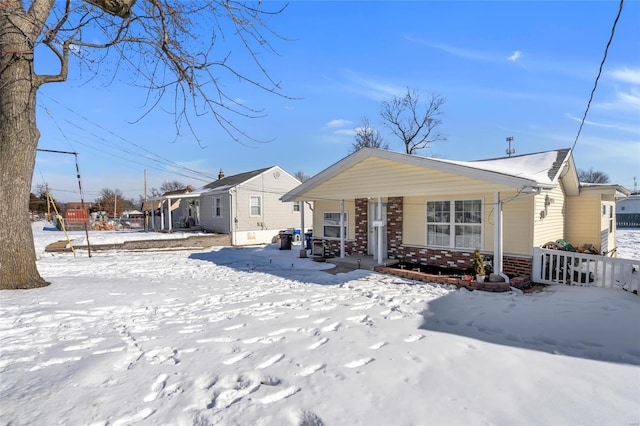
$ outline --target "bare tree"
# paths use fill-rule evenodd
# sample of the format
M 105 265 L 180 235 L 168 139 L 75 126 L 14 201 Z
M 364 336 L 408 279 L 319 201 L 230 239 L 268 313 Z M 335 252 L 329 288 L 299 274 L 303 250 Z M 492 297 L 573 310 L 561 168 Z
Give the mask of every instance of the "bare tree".
M 95 200 L 95 204 L 99 206 L 100 211 L 105 211 L 107 216 L 119 217 L 123 211 L 130 210 L 134 208 L 134 207 L 131 201 L 125 199 L 122 192 L 118 189 L 112 190 L 104 187 L 100 192 L 99 197 Z
M 393 133 L 401 139 L 405 146 L 406 154 L 414 154 L 419 150 L 428 148 L 433 143 L 439 141 L 446 141 L 445 137 L 440 134 L 437 129 L 441 123 L 442 107 L 446 100 L 436 92 L 432 92 L 424 105 L 425 110 L 421 111 L 423 105 L 420 104 L 420 94 L 418 90 L 408 90 L 404 95 L 382 103 L 381 114 L 385 124 Z
M 371 127 L 367 118 L 362 118 L 362 126 L 355 130 L 354 142 L 352 143 L 351 152 L 355 152 L 362 148 L 368 147 L 370 148 L 389 149 L 388 144 L 383 141 L 383 139 L 378 130 L 374 129 Z
M 588 170 L 580 169 L 577 171 L 579 180 L 580 182 L 589 183 L 601 183 L 599 184 L 609 183 L 609 177 L 606 173 L 599 171 L 594 171 L 592 167 Z
M 259 2 L 251 4 L 222 0 L 179 1 L 157 0 L 3 0 L 0 5 L 0 199 L 5 203 L 0 211 L 0 239 L 3 245 L 0 255 L 0 289 L 32 288 L 48 285 L 37 270 L 33 238 L 28 216 L 31 181 L 35 164 L 36 149 L 40 135 L 36 123 L 36 94 L 43 84 L 66 81 L 71 69 L 83 68 L 91 72 L 83 75 L 97 77 L 113 63 L 111 78 L 125 73 L 132 83 L 148 88 L 147 113 L 157 106 L 173 108 L 177 135 L 184 129 L 193 132 L 192 119 L 208 113 L 235 141 L 249 137 L 232 118 L 238 116 L 250 118 L 262 116 L 263 111 L 247 108 L 228 92 L 223 82 L 231 78 L 283 97 L 278 82 L 273 80 L 260 61 L 262 50 L 272 50 L 269 38 L 276 37 L 266 22 L 284 9 Z M 35 56 L 52 54 L 58 59 L 58 74 L 36 74 L 34 66 Z
M 307 175 L 301 170 L 300 170 L 296 172 L 295 172 L 294 176 L 298 181 L 303 182 L 309 179 L 311 177 Z

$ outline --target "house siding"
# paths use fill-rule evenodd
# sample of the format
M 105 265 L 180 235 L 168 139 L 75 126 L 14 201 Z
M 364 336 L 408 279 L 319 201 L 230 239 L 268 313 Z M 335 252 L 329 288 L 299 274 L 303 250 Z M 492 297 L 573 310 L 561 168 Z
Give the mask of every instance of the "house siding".
M 323 221 L 325 212 L 340 212 L 340 201 L 326 200 L 314 202 L 313 219 L 314 238 L 323 238 Z M 345 200 L 344 205 L 344 209 L 347 214 L 347 240 L 355 240 L 356 218 L 356 204 L 355 200 Z M 360 232 L 365 229 L 364 242 L 360 239 L 356 246 L 359 247 L 366 246 L 367 233 L 368 227 L 365 219 L 364 224 L 360 221 L 358 228 Z M 364 217 L 366 218 L 367 202 L 365 198 L 364 203 L 360 200 L 359 204 L 361 209 L 364 208 Z M 338 241 L 339 246 L 339 238 L 333 239 L 326 239 L 326 241 Z M 360 212 L 361 221 L 363 214 Z
M 608 215 L 602 215 L 602 207 L 601 196 L 598 194 L 590 194 L 568 198 L 567 209 L 567 214 L 571 219 L 567 224 L 567 240 L 576 247 L 580 247 L 586 244 L 592 244 L 598 251 L 602 251 L 601 232 L 603 228 L 603 223 L 607 223 L 608 230 Z
M 380 158 L 369 157 L 322 183 L 305 193 L 305 198 L 312 199 L 334 199 L 338 197 L 353 200 L 359 198 L 380 197 L 384 198 L 402 196 L 406 197 L 417 196 L 423 196 L 427 190 L 431 197 L 439 197 L 450 198 L 459 194 L 482 193 L 509 190 L 506 186 L 489 183 L 482 180 L 469 178 L 449 173 L 396 162 Z M 375 185 L 371 184 L 375 179 Z M 411 185 L 406 184 L 411 181 Z
M 549 191 L 544 191 L 535 197 L 534 202 L 533 220 L 534 232 L 533 244 L 530 245 L 529 254 L 532 254 L 533 248 L 541 246 L 548 242 L 560 239 L 566 239 L 565 224 L 565 196 L 562 187 L 559 186 Z M 548 198 L 549 204 L 546 203 Z
M 236 231 L 241 232 L 259 230 L 274 230 L 276 236 L 281 229 L 300 228 L 301 223 L 300 212 L 294 210 L 294 202 L 280 202 L 280 197 L 299 184 L 297 180 L 279 168 L 275 167 L 237 186 L 234 195 L 234 209 L 237 220 Z M 261 196 L 261 216 L 252 216 L 250 213 L 250 196 Z M 305 218 L 311 219 L 311 209 L 305 205 Z
M 201 196 L 200 219 L 201 227 L 208 231 L 218 233 L 230 233 L 230 197 L 228 193 L 220 193 L 206 194 Z M 219 218 L 215 216 L 215 199 L 219 197 L 222 199 L 222 214 Z

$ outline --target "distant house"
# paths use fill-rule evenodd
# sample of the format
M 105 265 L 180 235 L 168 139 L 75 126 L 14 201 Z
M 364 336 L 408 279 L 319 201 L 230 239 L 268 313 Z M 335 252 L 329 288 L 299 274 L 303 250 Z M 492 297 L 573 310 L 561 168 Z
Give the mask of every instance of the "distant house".
M 280 197 L 300 184 L 298 180 L 278 166 L 274 166 L 226 177 L 221 169 L 218 179 L 196 190 L 191 189 L 178 193 L 164 194 L 161 200 L 164 212 L 162 224 L 167 224 L 168 206 L 171 205 L 171 226 L 155 227 L 159 229 L 172 230 L 178 228 L 194 228 L 221 234 L 230 234 L 231 245 L 247 245 L 271 243 L 281 230 L 301 228 L 302 219 L 299 203 L 281 201 Z M 310 223 L 311 217 L 311 209 L 307 203 L 304 208 L 304 212 Z
M 170 231 L 177 228 L 182 228 L 195 227 L 199 226 L 199 193 L 194 191 L 192 186 L 190 185 L 182 189 L 164 192 L 160 198 L 149 201 L 158 207 L 151 212 L 151 228 Z
M 344 158 L 284 195 L 282 201 L 310 201 L 314 202 L 313 219 L 313 254 L 328 256 L 370 255 L 381 265 L 390 259 L 464 269 L 470 268 L 474 249 L 478 249 L 491 261 L 496 272 L 517 275 L 531 273 L 533 247 L 539 247 L 550 241 L 566 240 L 575 245 L 592 244 L 599 252 L 615 253 L 615 202 L 629 194 L 624 188 L 616 185 L 596 186 L 580 184 L 570 149 L 565 149 L 480 161 L 454 161 L 409 155 L 383 150 L 364 148 Z
M 640 227 L 640 194 L 635 193 L 631 195 L 627 198 L 618 202 L 616 208 L 617 226 L 621 228 Z

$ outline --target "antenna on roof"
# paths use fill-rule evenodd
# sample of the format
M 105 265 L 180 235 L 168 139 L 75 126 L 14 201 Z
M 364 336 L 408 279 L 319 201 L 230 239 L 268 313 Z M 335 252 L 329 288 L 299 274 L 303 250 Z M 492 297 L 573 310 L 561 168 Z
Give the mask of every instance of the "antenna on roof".
M 508 144 L 508 148 L 506 149 L 506 153 L 510 158 L 511 156 L 511 155 L 515 153 L 515 149 L 513 148 L 511 148 L 511 143 L 514 139 L 514 137 L 510 136 L 505 138 Z

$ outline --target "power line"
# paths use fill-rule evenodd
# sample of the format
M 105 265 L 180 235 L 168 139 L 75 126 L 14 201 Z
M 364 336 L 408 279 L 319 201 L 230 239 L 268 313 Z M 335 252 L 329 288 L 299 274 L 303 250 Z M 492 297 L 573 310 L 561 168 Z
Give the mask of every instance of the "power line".
M 615 33 L 615 29 L 622 12 L 624 0 L 620 0 L 619 9 L 616 17 L 613 24 L 611 31 L 610 37 L 605 48 L 604 54 L 599 69 L 598 73 L 595 80 L 594 85 L 592 90 L 582 119 L 580 124 L 576 138 L 572 147 L 572 151 L 573 151 L 577 143 L 581 133 L 584 124 L 592 101 L 596 90 L 598 85 L 598 82 L 600 77 L 607 57 L 608 51 L 613 39 Z

